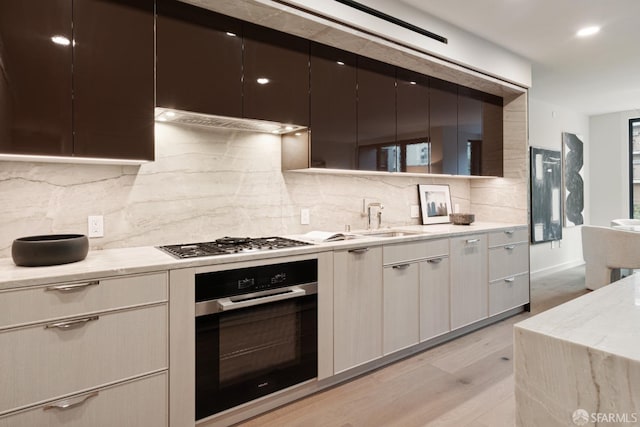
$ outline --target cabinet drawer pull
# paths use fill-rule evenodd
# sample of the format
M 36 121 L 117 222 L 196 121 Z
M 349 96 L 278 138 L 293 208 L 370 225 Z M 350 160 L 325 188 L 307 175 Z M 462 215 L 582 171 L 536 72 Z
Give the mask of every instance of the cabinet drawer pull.
M 93 281 L 82 283 L 73 284 L 65 285 L 59 285 L 47 287 L 45 291 L 71 292 L 78 291 L 82 290 L 90 286 L 97 286 L 100 282 L 97 280 Z
M 504 282 L 509 283 L 513 283 L 515 280 L 515 278 L 513 277 L 508 278 L 504 279 Z
M 395 265 L 391 267 L 394 269 L 400 269 L 398 270 L 406 269 L 410 267 L 410 264 L 401 264 L 399 265 Z
M 354 249 L 348 250 L 349 253 L 360 254 L 361 254 L 365 253 L 369 251 L 369 248 L 357 248 L 359 249 Z
M 443 260 L 443 258 L 435 258 L 427 260 L 428 263 L 437 264 L 441 263 Z
M 468 244 L 472 244 L 480 242 L 480 239 L 478 238 L 474 238 L 476 239 L 467 239 L 466 242 Z
M 84 403 L 90 398 L 98 396 L 99 392 L 96 391 L 92 393 L 74 398 L 70 398 L 50 404 L 44 406 L 43 409 L 44 411 L 54 409 L 64 410 Z
M 504 230 L 504 233 L 508 235 L 513 235 L 515 231 L 513 230 Z
M 515 249 L 515 245 L 509 245 L 504 247 L 505 250 L 510 250 L 508 251 Z
M 89 317 L 62 322 L 53 323 L 45 325 L 45 329 L 51 329 L 55 328 L 63 330 L 75 329 L 83 326 L 89 322 L 98 320 L 100 316 L 93 316 Z

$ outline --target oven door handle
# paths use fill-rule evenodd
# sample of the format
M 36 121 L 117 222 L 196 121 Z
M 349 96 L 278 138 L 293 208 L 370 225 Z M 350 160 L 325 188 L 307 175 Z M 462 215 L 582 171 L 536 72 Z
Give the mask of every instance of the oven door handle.
M 224 312 L 236 309 L 244 308 L 279 301 L 300 297 L 306 295 L 306 291 L 304 289 L 297 287 L 293 287 L 288 289 L 285 293 L 280 293 L 273 295 L 242 300 L 234 301 L 230 298 L 224 298 L 217 300 L 218 307 L 220 312 Z
M 301 287 L 297 286 L 293 286 L 281 292 L 268 294 L 261 296 L 257 296 L 249 298 L 235 297 L 229 297 L 196 303 L 196 317 L 204 315 L 219 313 L 274 302 L 300 297 L 313 294 L 317 292 L 314 285 L 309 290 L 307 286 Z

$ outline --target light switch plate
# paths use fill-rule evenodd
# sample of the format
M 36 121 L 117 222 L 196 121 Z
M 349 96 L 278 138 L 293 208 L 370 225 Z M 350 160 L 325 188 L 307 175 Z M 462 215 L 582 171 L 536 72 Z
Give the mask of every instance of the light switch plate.
M 420 216 L 420 209 L 419 205 L 411 205 L 410 208 L 410 218 L 419 218 Z
M 301 225 L 309 225 L 310 223 L 310 214 L 309 209 L 305 208 L 302 208 L 300 211 L 300 221 Z

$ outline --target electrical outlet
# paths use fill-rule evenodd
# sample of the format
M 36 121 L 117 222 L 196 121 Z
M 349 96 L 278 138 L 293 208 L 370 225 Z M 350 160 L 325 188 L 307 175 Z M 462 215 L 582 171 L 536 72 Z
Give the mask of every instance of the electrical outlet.
M 302 208 L 300 211 L 300 221 L 301 225 L 309 225 L 310 223 L 310 214 L 309 209 L 305 208 Z
M 88 216 L 88 237 L 92 238 L 97 237 L 104 237 L 104 224 L 102 215 L 97 215 L 95 216 Z
M 419 205 L 411 205 L 410 208 L 410 218 L 419 218 L 420 216 L 420 209 Z

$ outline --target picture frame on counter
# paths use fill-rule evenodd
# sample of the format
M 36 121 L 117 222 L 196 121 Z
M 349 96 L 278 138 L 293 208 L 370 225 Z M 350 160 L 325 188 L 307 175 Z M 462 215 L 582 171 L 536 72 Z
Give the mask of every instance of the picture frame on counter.
M 420 203 L 422 222 L 423 225 L 443 223 L 450 223 L 449 214 L 453 212 L 449 185 L 443 184 L 418 184 L 419 199 Z

